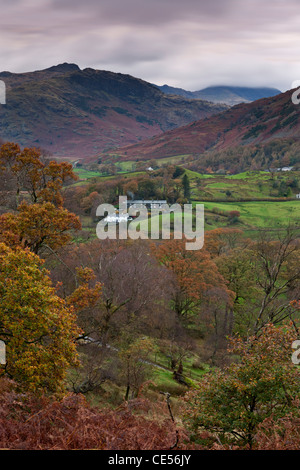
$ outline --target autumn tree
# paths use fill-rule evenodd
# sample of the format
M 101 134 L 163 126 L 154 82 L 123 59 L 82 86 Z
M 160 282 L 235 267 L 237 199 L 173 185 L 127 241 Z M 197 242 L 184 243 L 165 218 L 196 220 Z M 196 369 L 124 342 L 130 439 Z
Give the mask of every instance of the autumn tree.
M 215 236 L 207 240 L 209 249 L 215 251 L 215 261 L 219 270 L 228 283 L 228 287 L 235 293 L 231 311 L 234 316 L 234 331 L 246 336 L 254 333 L 258 335 L 266 323 L 280 324 L 287 319 L 294 321 L 296 317 L 296 310 L 291 300 L 298 299 L 300 294 L 299 290 L 300 268 L 299 270 L 300 248 L 297 231 L 289 228 L 275 237 L 262 231 L 257 240 L 246 247 L 241 245 L 236 246 L 232 249 L 221 250 L 221 255 L 217 256 L 218 246 L 215 242 Z
M 256 275 L 256 282 L 262 292 L 254 325 L 254 332 L 257 334 L 265 324 L 271 322 L 277 324 L 288 318 L 293 319 L 294 310 L 291 305 L 288 298 L 289 294 L 299 298 L 300 262 L 300 256 L 299 231 L 288 227 L 284 233 L 279 235 L 276 241 L 269 240 L 268 235 L 262 233 L 254 249 L 254 260 Z
M 216 258 L 225 253 L 227 253 L 236 248 L 242 251 L 248 247 L 252 242 L 248 239 L 244 237 L 243 232 L 239 229 L 225 227 L 227 228 L 219 228 L 211 230 L 205 233 L 204 246 L 205 248 L 210 254 L 213 259 Z
M 0 240 L 12 247 L 16 246 L 27 247 L 36 254 L 40 254 L 45 247 L 50 250 L 56 250 L 70 241 L 70 232 L 81 228 L 80 220 L 73 214 L 63 208 L 63 197 L 62 193 L 64 184 L 77 178 L 72 169 L 72 165 L 65 162 L 59 163 L 45 159 L 40 149 L 32 148 L 25 148 L 21 150 L 18 144 L 6 143 L 0 147 L 0 170 L 5 178 L 5 185 L 2 192 L 8 189 L 10 193 L 15 193 L 15 202 L 10 206 L 6 200 L 7 208 L 1 217 L 0 226 Z M 12 213 L 12 209 L 17 212 Z
M 123 376 L 122 367 L 116 370 L 114 365 L 117 360 L 111 361 L 112 353 L 115 357 L 120 345 L 120 339 L 126 329 L 128 337 L 149 336 L 159 339 L 169 337 L 175 322 L 175 315 L 169 305 L 171 293 L 169 278 L 170 274 L 164 266 L 160 266 L 154 258 L 150 256 L 146 243 L 115 240 L 109 240 L 103 241 L 95 240 L 75 247 L 67 247 L 59 253 L 61 263 L 55 262 L 55 267 L 52 271 L 52 277 L 55 283 L 61 281 L 59 293 L 75 307 L 79 325 L 83 331 L 83 340 L 80 345 L 80 351 L 89 361 L 90 366 L 83 371 L 76 384 L 77 389 L 84 382 L 89 382 L 89 386 L 93 387 L 105 377 L 113 375 Z M 82 283 L 82 272 L 91 273 L 89 278 Z M 99 284 L 102 288 L 97 292 Z
M 159 265 L 155 259 L 150 256 L 146 243 L 138 242 L 114 240 L 96 241 L 81 245 L 78 249 L 73 248 L 64 258 L 65 263 L 75 272 L 76 266 L 86 266 L 93 270 L 96 282 L 100 282 L 102 287 L 100 299 L 91 309 L 87 306 L 81 313 L 79 317 L 83 327 L 89 334 L 93 332 L 104 345 L 109 341 L 113 341 L 116 336 L 125 325 L 139 325 L 145 332 L 150 329 L 161 335 L 161 327 L 170 315 L 169 303 L 171 287 L 169 281 L 169 273 L 164 267 Z M 56 273 L 55 281 L 60 281 L 62 276 L 66 279 L 70 276 L 70 291 L 76 287 L 66 267 L 62 265 Z M 161 282 L 156 282 L 159 277 Z
M 67 304 L 73 308 L 77 316 L 77 321 L 83 325 L 84 329 L 81 330 L 81 335 L 77 338 L 78 348 L 80 355 L 80 365 L 72 374 L 69 379 L 72 384 L 74 393 L 86 393 L 92 391 L 96 391 L 105 380 L 110 377 L 110 373 L 106 371 L 105 364 L 108 351 L 102 343 L 94 339 L 93 330 L 90 329 L 93 321 L 86 323 L 80 318 L 82 313 L 97 310 L 101 302 L 102 286 L 96 279 L 96 276 L 93 270 L 87 267 L 77 267 L 73 274 L 75 279 L 76 289 L 67 298 Z
M 34 254 L 27 250 L 19 248 L 12 250 L 1 242 L 0 247 L 0 338 L 6 345 L 6 364 L 1 367 L 1 375 L 5 374 L 12 378 L 24 388 L 36 392 L 40 391 L 59 392 L 63 390 L 66 372 L 69 367 L 76 364 L 77 359 L 76 348 L 74 340 L 79 333 L 76 323 L 76 319 L 72 308 L 67 306 L 65 301 L 57 296 L 56 292 L 52 285 L 47 271 L 41 267 L 42 261 Z
M 124 184 L 123 189 L 124 194 L 129 196 L 132 199 L 134 199 L 134 195 L 137 194 L 138 190 L 138 183 L 136 179 L 129 179 L 131 180 Z
M 198 312 L 199 307 L 203 301 L 205 293 L 210 289 L 216 286 L 223 289 L 228 295 L 228 302 L 230 294 L 225 282 L 217 267 L 206 250 L 186 250 L 184 239 L 178 240 L 167 240 L 161 243 L 153 245 L 153 254 L 160 263 L 173 273 L 173 306 L 175 311 L 180 317 L 187 318 Z
M 71 239 L 71 230 L 80 230 L 81 226 L 79 218 L 65 209 L 60 207 L 56 207 L 52 203 L 48 202 L 41 204 L 29 204 L 24 201 L 20 204 L 17 214 L 8 213 L 0 216 L 0 240 L 6 243 L 10 246 L 20 246 L 24 248 L 28 248 L 36 254 L 40 254 L 42 250 L 46 249 L 55 250 L 68 243 Z
M 239 362 L 235 362 L 223 370 L 216 370 L 204 376 L 198 388 L 187 393 L 185 397 L 183 411 L 185 422 L 194 435 L 194 440 L 201 439 L 202 431 L 208 431 L 212 440 L 214 436 L 218 436 L 218 441 L 224 445 L 235 445 L 253 449 L 256 444 L 255 438 L 259 424 L 270 417 L 276 421 L 298 408 L 296 402 L 299 397 L 300 377 L 298 368 L 291 361 L 291 346 L 295 336 L 293 328 L 289 327 L 276 327 L 269 323 L 263 329 L 259 338 L 252 336 L 247 341 L 237 338 L 232 341 L 230 352 L 240 357 Z
M 23 199 L 27 195 L 33 204 L 37 203 L 50 202 L 57 206 L 62 206 L 63 201 L 62 192 L 63 184 L 69 181 L 76 180 L 77 178 L 72 169 L 72 165 L 65 162 L 59 163 L 55 161 L 44 158 L 40 149 L 32 148 L 25 148 L 21 150 L 19 145 L 14 143 L 4 143 L 0 149 L 0 172 L 4 174 L 9 187 L 15 194 L 16 207 L 21 201 L 20 199 L 23 192 Z
M 121 347 L 118 354 L 121 361 L 122 369 L 122 376 L 126 386 L 126 390 L 124 398 L 126 400 L 136 397 L 139 389 L 145 381 L 145 380 L 151 376 L 151 366 L 149 363 L 151 356 L 155 349 L 155 343 L 151 338 L 145 337 L 133 337 L 129 334 L 124 333 L 120 339 Z
M 238 221 L 240 216 L 240 212 L 236 210 L 233 210 L 229 212 L 228 217 L 228 223 L 231 224 L 236 224 Z
M 91 192 L 88 196 L 83 197 L 81 201 L 80 200 L 80 205 L 84 210 L 85 213 L 89 215 L 95 215 L 97 207 L 103 202 L 101 195 L 96 191 Z
M 231 318 L 232 327 L 230 333 L 238 333 L 244 336 L 251 334 L 255 320 L 257 311 L 256 304 L 261 294 L 259 287 L 256 281 L 256 275 L 253 262 L 253 252 L 249 249 L 235 248 L 224 253 L 215 259 L 217 265 L 220 272 L 228 283 L 228 287 L 234 294 L 233 301 L 228 310 L 228 314 Z

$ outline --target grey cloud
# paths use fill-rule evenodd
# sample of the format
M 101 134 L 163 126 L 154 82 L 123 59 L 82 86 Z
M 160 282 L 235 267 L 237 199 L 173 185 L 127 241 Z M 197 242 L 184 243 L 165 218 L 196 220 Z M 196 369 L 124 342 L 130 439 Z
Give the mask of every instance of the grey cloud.
M 279 24 L 288 26 L 291 19 L 299 16 L 299 0 L 293 0 L 252 0 L 134 0 L 87 0 L 83 2 L 79 0 L 51 0 L 50 6 L 72 18 L 72 12 L 82 15 L 83 25 L 87 19 L 90 24 L 107 24 L 150 25 L 154 27 L 181 21 L 207 22 L 212 25 L 217 24 L 223 24 L 225 28 L 240 30 L 244 28 L 254 28 L 263 26 L 267 29 L 275 27 Z
M 0 0 L 0 70 L 25 71 L 43 68 L 65 61 L 78 63 L 81 68 L 91 67 L 131 74 L 159 84 L 167 83 L 189 89 L 196 89 L 213 84 L 267 85 L 288 88 L 290 82 L 300 78 L 298 60 L 300 53 L 299 10 L 298 0 L 206 0 L 84 0 L 14 0 L 9 2 Z
M 89 11 L 92 13 L 94 20 L 103 21 L 113 24 L 125 23 L 128 24 L 144 24 L 159 25 L 177 20 L 183 20 L 187 18 L 193 18 L 214 17 L 227 14 L 234 6 L 237 0 L 212 0 L 208 1 L 202 0 L 124 0 L 89 0 L 85 2 L 78 0 L 52 0 L 53 6 L 61 10 L 70 11 L 70 9 L 75 8 L 82 13 L 84 17 L 89 15 Z

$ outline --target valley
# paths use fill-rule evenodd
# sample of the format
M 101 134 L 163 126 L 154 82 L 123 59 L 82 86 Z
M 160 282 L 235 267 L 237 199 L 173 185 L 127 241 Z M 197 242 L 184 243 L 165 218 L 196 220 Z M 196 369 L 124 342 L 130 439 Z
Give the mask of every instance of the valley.
M 264 171 L 247 171 L 239 174 L 231 175 L 203 174 L 184 168 L 184 163 L 177 166 L 183 169 L 183 173 L 189 178 L 190 186 L 190 203 L 203 203 L 205 208 L 205 229 L 209 230 L 230 225 L 227 214 L 233 210 L 241 213 L 234 225 L 247 232 L 255 232 L 259 229 L 267 229 L 277 231 L 285 228 L 288 224 L 295 225 L 300 224 L 299 216 L 300 210 L 300 171 L 279 171 L 272 173 Z M 136 181 L 136 178 L 147 181 L 155 182 L 156 178 L 160 179 L 161 169 L 157 169 L 150 172 L 146 170 L 132 171 L 136 162 L 127 161 L 125 166 L 120 163 L 118 172 L 114 175 L 105 175 L 98 172 L 80 168 L 74 170 L 80 180 L 73 185 L 76 187 L 85 188 L 94 188 L 103 181 L 109 181 L 111 185 L 123 183 L 129 185 L 131 181 Z M 180 162 L 181 156 L 179 158 L 159 160 L 160 168 L 176 167 L 176 162 Z M 146 195 L 154 200 L 158 197 L 155 192 Z M 89 227 L 92 220 L 85 219 Z
M 46 413 L 61 413 L 59 424 L 51 417 L 52 434 L 44 439 L 55 440 L 69 419 L 79 420 L 91 416 L 91 429 L 115 437 L 123 426 L 127 437 L 130 424 L 145 443 L 157 438 L 160 450 L 181 433 L 180 449 L 227 449 L 234 444 L 238 449 L 261 448 L 259 431 L 273 411 L 275 394 L 280 415 L 287 419 L 286 410 L 296 413 L 297 406 L 291 400 L 287 406 L 283 392 L 288 385 L 295 399 L 299 399 L 299 373 L 290 364 L 290 349 L 299 321 L 299 293 L 300 167 L 299 110 L 290 100 L 290 92 L 231 106 L 182 96 L 165 95 L 153 85 L 126 75 L 88 69 L 81 70 L 74 64 L 62 64 L 45 70 L 24 74 L 0 74 L 8 83 L 8 106 L 0 110 L 0 168 L 3 184 L 0 189 L 0 314 L 5 326 L 0 328 L 0 341 L 7 342 L 7 363 L 1 370 L 0 384 L 6 392 L 0 397 L 5 403 L 18 389 L 38 415 Z M 204 244 L 200 250 L 187 250 L 184 237 L 175 238 L 175 214 L 170 214 L 170 234 L 151 239 L 151 223 L 163 221 L 160 213 L 148 223 L 150 206 L 160 201 L 182 208 L 186 204 L 204 206 Z M 108 204 L 120 215 L 119 196 L 127 196 L 128 201 L 148 201 L 143 220 L 130 222 L 138 235 L 143 228 L 148 236 L 135 238 L 100 237 L 96 225 L 106 217 L 97 213 L 99 205 Z M 243 400 L 245 388 L 254 394 L 258 404 L 251 414 L 251 432 L 245 432 L 247 421 L 242 411 L 249 406 L 248 396 Z M 120 440 L 118 448 L 135 448 L 130 436 Z M 21 410 L 21 420 L 32 420 L 27 407 Z M 188 219 L 194 229 L 197 225 L 195 211 Z M 44 392 L 49 399 L 46 406 L 37 399 Z M 81 447 L 69 437 L 65 447 Z M 197 420 L 202 412 L 203 424 L 199 435 Z M 215 439 L 215 420 L 221 423 Z M 200 407 L 193 408 L 198 399 L 204 402 Z M 98 440 L 93 446 L 107 449 Z M 274 385 L 273 373 L 281 379 Z M 226 409 L 217 409 L 220 399 Z M 91 446 L 84 436 L 84 446 Z

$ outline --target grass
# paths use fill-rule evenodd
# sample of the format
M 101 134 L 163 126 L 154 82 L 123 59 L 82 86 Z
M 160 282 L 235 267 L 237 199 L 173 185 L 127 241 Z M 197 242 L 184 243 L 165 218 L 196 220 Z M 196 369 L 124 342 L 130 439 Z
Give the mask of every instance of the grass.
M 171 371 L 167 371 L 160 369 L 153 369 L 153 379 L 154 385 L 152 388 L 160 392 L 169 392 L 173 396 L 180 396 L 188 389 L 184 386 L 178 383 L 174 380 L 173 375 Z
M 225 216 L 231 211 L 236 211 L 240 212 L 240 217 L 237 225 L 230 225 L 230 227 L 237 227 L 244 230 L 267 229 L 273 229 L 284 228 L 288 225 L 300 225 L 300 200 L 293 200 L 291 201 L 280 201 L 276 202 L 272 201 L 227 202 L 220 203 L 218 202 L 203 202 L 204 206 L 204 213 L 206 221 L 205 230 L 209 230 L 220 227 L 224 227 L 224 225 L 228 225 L 228 218 Z M 132 230 L 140 222 L 140 229 L 147 234 L 150 229 L 150 224 L 148 227 L 148 219 L 143 221 L 131 221 Z M 215 214 L 213 210 L 216 208 L 221 211 L 224 211 L 225 215 Z M 174 217 L 171 212 L 171 228 Z M 161 215 L 153 217 L 153 222 L 158 216 L 161 222 Z
M 228 201 L 243 199 L 253 200 L 258 199 L 266 199 L 273 200 L 280 196 L 284 197 L 284 193 L 279 192 L 280 185 L 290 184 L 291 180 L 298 181 L 298 187 L 300 187 L 300 171 L 288 172 L 279 172 L 271 176 L 269 172 L 255 171 L 244 172 L 236 175 L 204 175 L 186 170 L 186 174 L 189 176 L 191 184 L 191 193 L 193 198 L 198 200 L 205 199 L 228 199 Z M 293 198 L 299 190 L 295 187 L 290 192 L 289 197 Z
M 172 371 L 158 368 L 153 368 L 153 380 L 155 384 L 155 388 L 165 392 L 169 392 L 172 395 L 180 395 L 188 389 L 174 380 Z M 199 359 L 196 355 L 191 355 L 191 356 L 183 360 L 183 375 L 187 382 L 193 384 L 201 380 L 204 374 L 210 370 L 208 365 L 199 366 L 195 366 L 195 362 Z M 167 368 L 169 367 L 168 359 L 163 355 L 159 353 L 159 357 L 156 358 L 156 362 L 160 365 Z
M 282 201 L 278 202 L 270 201 L 230 202 L 226 203 L 204 202 L 205 212 L 210 211 L 215 208 L 229 212 L 235 210 L 240 212 L 239 226 L 244 229 L 267 228 L 276 229 L 285 227 L 290 224 L 293 225 L 300 225 L 300 201 L 296 200 L 292 201 Z
M 117 166 L 119 170 L 118 173 L 122 173 L 122 172 L 126 173 L 134 171 L 134 166 L 135 162 L 133 161 L 125 161 L 118 163 Z
M 248 171 L 234 175 L 223 175 L 209 174 L 205 175 L 189 170 L 184 170 L 190 179 L 192 202 L 197 203 L 203 203 L 205 208 L 205 230 L 210 230 L 221 227 L 228 226 L 228 219 L 225 214 L 236 209 L 241 214 L 238 223 L 230 227 L 237 227 L 254 236 L 255 230 L 264 229 L 271 229 L 275 230 L 283 228 L 290 224 L 299 226 L 300 216 L 300 200 L 295 199 L 291 200 L 281 201 L 276 198 L 274 192 L 282 183 L 286 183 L 292 180 L 298 180 L 300 186 L 300 171 L 286 172 L 279 172 L 272 175 L 268 172 L 258 171 Z M 99 182 L 113 179 L 122 175 L 103 176 L 97 171 L 91 171 L 81 168 L 75 168 L 75 172 L 81 179 L 74 185 L 84 185 L 91 181 Z M 146 173 L 142 171 L 131 171 L 135 162 L 127 161 L 119 164 L 124 172 L 121 177 L 130 179 Z M 96 224 L 85 220 L 83 225 L 91 231 Z M 223 216 L 213 212 L 214 207 L 226 212 Z M 160 159 L 158 163 L 170 162 L 170 158 Z M 141 223 L 143 229 L 147 231 L 147 220 Z M 184 156 L 171 157 L 179 162 Z M 295 197 L 295 193 L 300 191 L 294 188 L 291 196 Z M 171 224 L 173 221 L 173 215 L 171 215 Z M 132 222 L 133 229 L 136 222 Z M 241 203 L 241 199 L 247 200 Z
M 92 171 L 81 168 L 75 168 L 73 170 L 74 172 L 80 179 L 85 180 L 89 179 L 89 178 L 102 176 L 102 174 L 100 172 Z
M 135 171 L 135 166 L 139 159 L 134 160 L 130 160 L 120 161 L 121 157 L 114 154 L 110 158 L 105 161 L 106 164 L 110 162 L 115 164 L 118 169 L 117 173 L 119 174 L 126 173 L 130 173 Z M 160 167 L 165 164 L 183 165 L 186 158 L 191 155 L 177 155 L 175 156 L 161 158 L 156 160 L 157 165 Z M 146 165 L 146 161 L 142 161 L 145 163 Z
M 204 202 L 204 209 L 205 223 L 204 227 L 205 231 L 211 230 L 224 227 L 238 228 L 244 231 L 247 236 L 253 238 L 260 229 L 267 229 L 277 231 L 291 225 L 300 226 L 300 201 L 296 200 L 292 201 L 281 201 L 275 202 L 271 201 L 227 202 Z M 159 228 L 159 236 L 161 239 L 161 224 L 162 214 L 152 217 L 149 224 L 149 219 L 131 221 L 129 225 L 134 232 L 139 231 L 143 232 L 146 239 L 151 238 L 151 220 L 157 223 Z M 91 232 L 91 236 L 96 236 L 96 222 L 92 221 L 91 217 L 85 216 L 82 221 L 83 229 Z M 236 211 L 240 212 L 240 216 L 236 224 L 228 225 L 229 220 L 227 214 L 231 211 Z M 171 232 L 173 229 L 174 215 L 171 212 L 170 216 Z M 193 211 L 193 226 L 195 229 L 195 214 Z M 219 212 L 224 211 L 224 214 L 215 212 L 217 208 Z M 195 205 L 200 202 L 194 202 Z
M 78 168 L 76 168 L 72 171 L 78 176 L 79 180 L 72 185 L 75 186 L 83 186 L 90 182 L 90 181 L 87 180 L 95 180 L 95 179 L 100 182 L 110 180 L 115 178 L 119 175 L 121 175 L 125 178 L 131 177 L 133 178 L 136 176 L 147 173 L 144 171 L 128 171 L 120 172 L 115 175 L 104 175 L 99 172 Z

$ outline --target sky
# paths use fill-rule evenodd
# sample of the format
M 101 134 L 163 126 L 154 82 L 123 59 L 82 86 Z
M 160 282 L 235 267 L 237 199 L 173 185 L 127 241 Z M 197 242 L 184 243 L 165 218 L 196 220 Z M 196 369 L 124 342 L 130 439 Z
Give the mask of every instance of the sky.
M 292 82 L 300 79 L 300 0 L 55 0 L 0 0 L 0 71 L 23 72 L 43 69 L 64 62 L 75 63 L 82 69 L 87 67 L 132 75 L 158 85 L 166 84 L 192 91 L 215 85 L 254 86 L 276 87 L 283 91 L 292 88 Z

